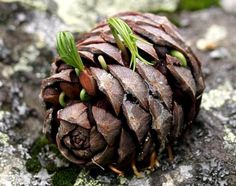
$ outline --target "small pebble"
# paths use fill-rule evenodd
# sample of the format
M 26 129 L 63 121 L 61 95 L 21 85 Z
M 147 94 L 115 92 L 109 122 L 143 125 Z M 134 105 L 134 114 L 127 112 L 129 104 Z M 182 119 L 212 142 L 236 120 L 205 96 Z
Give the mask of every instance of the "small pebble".
M 230 55 L 229 51 L 225 48 L 221 47 L 223 48 L 216 49 L 211 52 L 210 52 L 209 56 L 210 54 L 210 58 L 218 60 L 216 59 L 225 59 L 230 57 Z
M 227 29 L 225 27 L 218 25 L 211 25 L 208 29 L 204 37 L 198 40 L 196 44 L 196 46 L 199 50 L 206 51 L 215 49 L 219 47 L 222 40 L 226 38 L 227 34 Z
M 221 0 L 221 5 L 224 10 L 229 13 L 232 13 L 236 14 L 236 1 L 234 0 Z

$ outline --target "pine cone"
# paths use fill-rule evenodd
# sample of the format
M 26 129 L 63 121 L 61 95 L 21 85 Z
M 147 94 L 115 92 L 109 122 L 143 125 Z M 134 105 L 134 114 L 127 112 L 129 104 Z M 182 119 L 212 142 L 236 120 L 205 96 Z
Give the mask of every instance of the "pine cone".
M 50 77 L 42 81 L 41 97 L 46 105 L 47 112 L 44 130 L 56 143 L 62 155 L 72 162 L 79 165 L 109 167 L 115 171 L 132 169 L 154 166 L 156 155 L 164 150 L 167 144 L 173 143 L 193 121 L 199 110 L 204 84 L 200 63 L 189 47 L 183 41 L 176 28 L 164 17 L 146 13 L 145 14 L 129 12 L 115 15 L 128 24 L 131 29 L 138 37 L 137 44 L 138 52 L 142 58 L 152 63 L 152 65 L 143 63 L 139 58 L 134 71 L 129 67 L 131 55 L 128 49 L 128 56 L 121 52 L 106 21 L 102 22 L 90 32 L 80 36 L 76 46 L 86 69 L 78 75 L 73 67 L 65 63 L 62 59 L 58 58 L 52 64 Z M 86 90 L 91 99 L 87 101 L 81 101 L 80 96 L 82 88 Z M 104 58 L 107 68 L 102 68 L 98 60 L 99 56 Z M 185 59 L 187 64 L 182 63 L 181 58 Z M 59 104 L 62 97 L 65 103 Z

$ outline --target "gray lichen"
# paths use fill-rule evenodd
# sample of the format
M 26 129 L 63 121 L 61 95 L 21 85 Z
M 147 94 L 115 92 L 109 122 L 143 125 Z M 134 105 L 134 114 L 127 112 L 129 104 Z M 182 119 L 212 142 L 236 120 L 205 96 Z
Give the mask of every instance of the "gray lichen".
M 225 130 L 224 140 L 223 145 L 224 143 L 224 148 L 234 156 L 236 157 L 236 137 L 235 133 L 233 133 L 231 129 L 226 126 L 225 125 L 224 132 Z
M 207 110 L 211 109 L 212 108 L 218 108 L 224 105 L 227 100 L 229 100 L 232 102 L 236 102 L 236 91 L 232 86 L 230 82 L 226 80 L 222 85 L 220 85 L 215 89 L 210 90 L 210 91 L 203 94 L 202 102 L 201 107 Z
M 9 143 L 9 137 L 8 135 L 1 132 L 0 133 L 0 183 L 6 185 L 17 185 L 18 183 L 22 183 L 26 185 L 30 185 L 32 176 L 26 171 L 25 164 L 25 160 L 20 157 L 17 156 L 17 152 L 18 150 L 10 144 Z

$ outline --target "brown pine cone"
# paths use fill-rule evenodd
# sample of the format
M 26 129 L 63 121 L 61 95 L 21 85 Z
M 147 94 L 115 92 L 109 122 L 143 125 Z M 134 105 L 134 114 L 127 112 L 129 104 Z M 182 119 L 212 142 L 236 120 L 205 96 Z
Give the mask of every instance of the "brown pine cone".
M 134 33 L 141 39 L 136 42 L 139 54 L 146 60 L 153 63 L 152 65 L 146 64 L 138 59 L 135 71 L 130 68 L 130 51 L 125 56 L 118 47 L 110 28 L 106 21 L 102 22 L 89 33 L 81 35 L 77 43 L 77 48 L 86 70 L 78 75 L 74 69 L 58 57 L 52 65 L 50 77 L 42 81 L 41 97 L 46 105 L 47 113 L 44 131 L 51 136 L 56 143 L 62 155 L 72 162 L 78 165 L 108 167 L 119 173 L 123 170 L 133 169 L 137 174 L 136 167 L 140 169 L 154 166 L 157 154 L 162 152 L 166 145 L 174 142 L 193 121 L 199 110 L 204 84 L 200 63 L 189 47 L 183 41 L 176 28 L 164 17 L 146 13 L 127 12 L 115 16 L 126 22 Z M 90 96 L 90 101 L 80 101 L 80 95 L 83 87 Z M 102 68 L 98 59 L 99 55 L 105 59 L 107 69 Z M 186 65 L 181 61 L 181 57 L 186 61 Z M 59 101 L 62 97 L 64 101 L 63 105 Z

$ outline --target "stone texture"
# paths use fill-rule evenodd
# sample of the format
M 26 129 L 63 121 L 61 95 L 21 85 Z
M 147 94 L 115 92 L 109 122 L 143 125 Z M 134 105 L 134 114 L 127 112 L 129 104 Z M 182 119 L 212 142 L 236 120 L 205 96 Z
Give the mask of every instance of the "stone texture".
M 52 153 L 48 145 L 36 156 L 40 161 L 42 168 L 37 174 L 27 173 L 25 165 L 26 161 L 31 158 L 30 149 L 34 142 L 41 134 L 44 111 L 40 104 L 38 97 L 41 79 L 48 75 L 50 62 L 55 54 L 55 35 L 57 31 L 66 29 L 80 32 L 87 30 L 103 17 L 124 10 L 143 9 L 153 9 L 159 4 L 155 1 L 125 1 L 128 6 L 124 6 L 120 1 L 96 1 L 98 5 L 94 6 L 95 1 L 80 1 L 75 4 L 71 4 L 74 13 L 68 14 L 67 12 L 72 9 L 59 1 L 36 0 L 31 2 L 22 0 L 21 3 L 6 3 L 0 2 L 0 109 L 0 185 L 50 185 L 54 174 L 49 173 L 45 168 L 46 162 L 54 162 L 58 168 L 72 166 L 59 158 L 56 153 Z M 193 126 L 178 143 L 173 146 L 174 158 L 173 162 L 169 162 L 165 157 L 159 157 L 161 165 L 155 172 L 147 174 L 143 179 L 131 178 L 118 178 L 111 173 L 95 172 L 92 169 L 89 175 L 86 170 L 79 173 L 75 185 L 95 184 L 108 185 L 170 185 L 236 185 L 236 83 L 236 60 L 236 28 L 232 26 L 236 23 L 236 17 L 219 9 L 210 9 L 189 13 L 181 13 L 179 17 L 180 23 L 186 22 L 185 27 L 181 29 L 182 34 L 201 60 L 206 81 L 206 87 L 200 113 Z M 223 48 L 227 51 L 227 57 L 212 57 L 211 51 L 201 51 L 196 48 L 196 44 L 199 39 L 204 38 L 208 30 L 213 24 L 225 29 L 227 33 L 213 51 Z
M 232 0 L 221 0 L 221 5 L 225 11 L 229 13 L 233 13 L 236 14 L 236 1 Z

